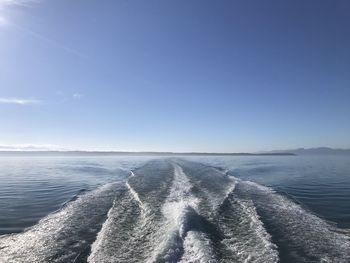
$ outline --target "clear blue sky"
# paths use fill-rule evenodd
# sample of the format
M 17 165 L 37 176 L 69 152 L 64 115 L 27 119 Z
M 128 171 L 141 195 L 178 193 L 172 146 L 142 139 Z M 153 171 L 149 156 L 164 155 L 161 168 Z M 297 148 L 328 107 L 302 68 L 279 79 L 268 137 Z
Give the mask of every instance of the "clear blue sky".
M 177 0 L 140 1 L 128 0 L 119 1 L 63 0 L 0 0 L 0 148 L 30 146 L 91 150 L 220 151 L 226 152 L 249 151 L 325 146 L 350 148 L 350 2 L 346 0 L 235 1 Z

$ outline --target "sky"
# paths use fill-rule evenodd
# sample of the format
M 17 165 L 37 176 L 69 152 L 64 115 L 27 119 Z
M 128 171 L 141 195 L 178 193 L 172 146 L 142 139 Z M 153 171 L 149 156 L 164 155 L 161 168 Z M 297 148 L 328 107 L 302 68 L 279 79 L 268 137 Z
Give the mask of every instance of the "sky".
M 237 1 L 225 0 L 109 0 L 0 0 L 0 149 L 40 149 L 160 151 L 241 152 L 325 146 L 350 149 L 350 2 L 346 0 L 264 0 Z

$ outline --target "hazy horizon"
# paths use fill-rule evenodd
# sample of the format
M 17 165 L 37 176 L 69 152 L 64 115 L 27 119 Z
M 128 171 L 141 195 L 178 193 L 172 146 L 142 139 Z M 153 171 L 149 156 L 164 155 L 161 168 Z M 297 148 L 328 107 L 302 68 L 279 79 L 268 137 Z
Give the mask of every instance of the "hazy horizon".
M 350 150 L 349 148 L 334 148 L 325 146 L 315 147 L 309 148 L 301 147 L 286 149 L 274 149 L 255 151 L 223 151 L 219 152 L 209 151 L 175 151 L 167 150 L 163 151 L 141 150 L 118 150 L 120 149 L 107 150 L 95 149 L 91 150 L 79 149 L 61 148 L 56 146 L 48 145 L 4 145 L 0 145 L 0 152 L 80 152 L 85 153 L 83 152 L 110 153 L 168 153 L 175 154 L 180 153 L 189 154 L 193 153 L 208 154 L 237 154 L 241 153 L 246 154 L 252 154 L 277 153 L 287 153 L 300 150 L 321 150 L 342 151 L 346 151 Z

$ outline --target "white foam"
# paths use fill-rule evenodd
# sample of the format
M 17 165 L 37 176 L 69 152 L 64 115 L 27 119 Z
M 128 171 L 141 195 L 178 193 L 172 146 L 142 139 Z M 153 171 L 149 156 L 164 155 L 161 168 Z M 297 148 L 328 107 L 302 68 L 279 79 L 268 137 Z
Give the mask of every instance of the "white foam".
M 228 250 L 232 252 L 236 262 L 278 262 L 279 259 L 276 245 L 272 243 L 271 236 L 267 233 L 265 228 L 259 217 L 253 204 L 250 200 L 240 200 L 236 197 L 231 197 L 226 201 L 230 202 L 231 207 L 230 211 L 225 211 L 224 218 L 220 218 L 220 227 L 225 234 L 225 238 L 222 242 Z
M 174 168 L 174 177 L 171 189 L 169 194 L 164 204 L 163 205 L 162 210 L 165 220 L 163 227 L 159 231 L 159 242 L 157 246 L 154 251 L 153 255 L 149 258 L 148 262 L 155 262 L 160 254 L 165 254 L 165 258 L 167 253 L 166 250 L 174 235 L 178 234 L 182 239 L 186 235 L 185 224 L 186 214 L 192 209 L 196 210 L 199 204 L 199 200 L 191 194 L 192 185 L 180 166 L 176 164 L 173 164 Z
M 211 221 L 215 220 L 217 211 L 222 204 L 230 193 L 234 191 L 236 183 L 236 179 L 228 175 L 226 171 L 223 171 L 214 167 L 204 166 L 206 165 L 193 166 L 186 162 L 182 162 L 183 166 L 189 171 L 187 176 L 189 177 L 196 188 L 197 192 L 196 195 L 201 199 L 201 204 L 199 213 L 206 218 Z
M 66 262 L 70 262 L 77 258 L 81 252 L 88 245 L 82 235 L 84 235 L 95 228 L 96 232 L 98 231 L 98 225 L 112 204 L 115 194 L 116 188 L 116 184 L 112 183 L 100 187 L 94 191 L 88 192 L 80 196 L 75 200 L 69 203 L 61 210 L 55 213 L 49 215 L 45 218 L 40 220 L 38 224 L 22 233 L 4 236 L 0 238 L 0 262 Z
M 132 196 L 137 202 L 138 203 L 140 208 L 144 211 L 145 210 L 145 206 L 139 197 L 138 193 L 132 188 L 128 182 L 126 182 L 126 185 Z
M 126 185 L 133 199 L 137 202 L 140 209 L 141 209 L 141 214 L 142 220 L 141 224 L 143 225 L 148 223 L 147 222 L 146 218 L 149 213 L 150 213 L 150 209 L 148 209 L 147 205 L 140 199 L 139 195 L 131 186 L 128 181 L 126 181 Z M 135 177 L 135 174 L 131 171 L 130 170 L 131 176 L 131 177 Z
M 215 263 L 219 261 L 216 259 L 210 239 L 203 233 L 195 231 L 189 231 L 186 236 L 183 245 L 184 249 L 184 253 L 179 263 Z
M 143 262 L 145 257 L 144 254 L 148 254 L 148 250 L 150 246 L 150 233 L 152 232 L 153 220 L 152 216 L 141 216 L 143 211 L 139 209 L 139 205 L 135 198 L 127 191 L 116 199 L 113 207 L 109 210 L 107 218 L 91 247 L 91 253 L 88 258 L 88 262 L 92 263 L 113 262 Z
M 109 226 L 110 222 L 111 214 L 113 213 L 114 205 L 115 207 L 115 202 L 113 202 L 113 206 L 110 209 L 107 214 L 107 218 L 103 224 L 100 231 L 98 233 L 95 241 L 92 243 L 91 248 L 91 252 L 89 256 L 87 261 L 90 262 L 95 262 L 95 258 L 99 251 L 101 247 L 103 247 L 104 236 L 106 236 L 106 232 Z
M 199 200 L 191 194 L 192 185 L 180 166 L 174 164 L 174 179 L 172 187 L 168 196 L 163 206 L 162 210 L 164 215 L 169 222 L 173 222 L 175 227 L 179 228 L 180 232 L 180 236 L 183 236 L 182 228 L 184 215 L 187 211 L 188 208 L 192 208 L 195 210 L 198 208 Z
M 311 258 L 316 258 L 321 262 L 350 262 L 350 245 L 349 238 L 345 235 L 340 233 L 332 226 L 320 218 L 306 210 L 286 197 L 279 194 L 270 188 L 251 182 L 241 181 L 240 193 L 247 198 L 251 198 L 256 206 L 265 214 L 267 220 L 276 227 L 288 242 L 287 246 L 289 245 L 297 251 L 303 251 L 297 256 L 304 260 Z

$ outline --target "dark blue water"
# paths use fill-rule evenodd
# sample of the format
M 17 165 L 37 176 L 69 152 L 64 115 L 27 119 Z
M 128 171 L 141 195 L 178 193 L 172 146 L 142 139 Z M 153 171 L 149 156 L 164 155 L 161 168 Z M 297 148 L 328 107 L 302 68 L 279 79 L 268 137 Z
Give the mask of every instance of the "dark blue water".
M 160 158 L 156 157 L 0 157 L 0 262 L 200 262 L 350 262 L 350 156 L 269 156 Z

